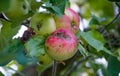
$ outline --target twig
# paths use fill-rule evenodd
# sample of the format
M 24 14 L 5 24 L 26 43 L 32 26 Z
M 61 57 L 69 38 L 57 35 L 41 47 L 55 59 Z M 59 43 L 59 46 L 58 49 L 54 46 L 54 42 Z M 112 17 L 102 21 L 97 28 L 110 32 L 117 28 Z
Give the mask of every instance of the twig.
M 69 76 L 77 67 L 79 65 L 90 58 L 90 56 L 89 56 L 85 58 L 82 58 L 79 62 L 75 63 L 74 63 L 72 67 L 71 66 L 69 67 L 68 68 L 64 74 L 64 76 Z
M 57 61 L 54 60 L 53 64 L 52 75 L 52 76 L 56 76 L 57 66 Z

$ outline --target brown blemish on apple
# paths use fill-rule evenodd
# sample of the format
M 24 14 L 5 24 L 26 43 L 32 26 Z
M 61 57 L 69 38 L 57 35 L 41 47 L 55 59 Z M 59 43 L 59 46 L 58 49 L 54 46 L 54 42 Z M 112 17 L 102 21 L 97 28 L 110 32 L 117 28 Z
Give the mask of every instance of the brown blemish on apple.
M 22 7 L 24 8 L 22 9 L 26 9 L 26 7 L 24 3 Z
M 55 35 L 55 36 L 66 39 L 70 39 L 71 37 L 69 35 L 65 35 L 65 33 L 63 32 L 57 32 Z
M 43 61 L 39 61 L 40 64 L 43 64 Z
M 76 26 L 75 25 L 75 21 L 72 21 L 71 24 L 72 27 Z
M 60 49 L 62 46 L 63 45 L 59 45 Z
M 41 26 L 40 22 L 39 24 L 36 25 L 38 26 L 36 26 L 39 31 L 41 27 Z

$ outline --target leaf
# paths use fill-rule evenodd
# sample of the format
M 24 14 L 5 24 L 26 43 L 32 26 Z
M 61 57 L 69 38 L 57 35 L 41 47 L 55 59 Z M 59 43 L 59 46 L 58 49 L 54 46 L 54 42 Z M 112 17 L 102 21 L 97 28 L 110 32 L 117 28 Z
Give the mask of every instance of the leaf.
M 62 9 L 62 13 L 64 13 L 64 11 L 66 3 L 68 0 L 50 0 L 50 4 L 51 2 L 53 6 L 58 7 L 61 11 Z
M 40 2 L 36 2 L 35 0 L 31 0 L 31 7 L 32 11 L 35 11 L 39 9 L 39 7 L 44 3 Z
M 86 2 L 90 5 L 87 7 L 90 7 L 90 10 L 85 12 L 89 12 L 89 11 L 96 14 L 97 16 L 102 17 L 109 17 L 107 20 L 107 21 L 111 19 L 113 16 L 114 18 L 114 8 L 113 3 L 110 2 L 106 0 L 103 1 L 99 0 L 89 0 Z M 98 4 L 95 4 L 96 3 Z M 106 10 L 106 8 L 107 8 L 107 9 Z
M 103 35 L 97 31 L 93 30 L 92 30 L 88 32 L 89 34 L 90 35 L 94 38 L 98 40 L 104 44 L 105 42 Z
M 55 14 L 59 17 L 61 17 L 64 13 L 64 11 L 67 0 L 50 0 L 50 1 L 45 3 L 46 5 L 47 6 L 43 6 L 41 7 L 45 8 L 51 12 Z
M 18 31 L 20 27 L 19 25 L 15 27 L 10 26 L 13 24 L 11 23 L 6 21 L 2 21 L 2 27 L 0 33 L 0 51 L 4 50 L 3 49 L 12 38 Z
M 54 6 L 59 8 L 60 9 L 62 14 L 64 14 L 64 11 L 67 0 L 56 0 L 56 4 L 54 1 Z
M 84 58 L 88 56 L 88 53 L 86 49 L 79 43 L 78 46 L 79 51 L 84 57 Z
M 100 18 L 94 15 L 92 15 L 92 19 L 90 20 L 89 25 L 99 25 L 104 21 L 108 19 L 106 18 Z
M 41 36 L 35 36 L 31 37 L 25 44 L 25 47 L 28 53 L 28 55 L 32 57 L 37 57 L 41 55 L 39 54 L 44 54 L 45 53 L 44 44 L 45 38 Z
M 3 66 L 7 64 L 13 59 L 14 59 L 13 53 L 10 53 L 0 52 L 0 66 Z
M 15 39 L 13 44 L 10 45 L 13 45 L 9 48 L 11 48 L 10 51 L 14 52 L 15 60 L 20 64 L 27 64 L 27 56 L 25 54 L 24 48 L 25 50 L 24 45 L 19 39 Z
M 47 2 L 46 5 L 47 6 L 40 6 L 46 9 L 52 13 L 57 15 L 59 17 L 63 16 L 62 15 L 61 11 L 58 7 L 52 6 L 53 5 Z
M 25 49 L 24 46 L 23 41 L 22 43 L 19 39 L 15 39 L 13 40 L 12 40 L 5 46 L 3 51 L 1 52 L 2 56 L 0 54 L 0 58 L 4 58 L 3 57 L 5 58 L 3 59 L 4 60 L 0 59 L 0 61 L 2 65 L 6 65 L 8 63 L 12 60 L 15 60 L 20 64 L 24 65 L 28 63 L 29 61 L 33 62 L 34 62 L 34 60 L 32 61 L 30 59 L 30 57 L 27 57 L 24 50 Z M 4 57 L 4 56 L 5 56 L 6 57 Z M 32 59 L 32 58 L 31 57 L 31 59 Z
M 0 76 L 4 76 L 2 72 L 0 70 Z
M 88 43 L 89 44 L 93 47 L 98 51 L 102 50 L 104 46 L 103 45 L 102 43 L 94 38 L 90 35 L 89 34 L 88 32 L 80 32 L 80 34 Z
M 108 68 L 107 69 L 110 75 L 111 76 L 118 76 L 120 71 L 120 63 L 117 59 L 116 57 L 110 56 L 108 60 Z
M 6 48 L 5 46 L 3 52 L 7 54 L 11 54 L 10 55 L 12 54 L 12 58 L 13 56 L 12 61 L 14 59 L 21 63 L 19 60 L 22 59 L 20 60 L 25 60 L 22 58 L 21 57 L 21 53 L 24 49 L 24 46 L 22 42 L 18 39 L 13 39 L 15 40 L 12 40 L 8 43 L 10 44 L 7 44 Z M 27 60 L 23 61 L 25 62 Z M 22 54 L 24 54 L 23 52 Z M 7 58 L 9 58 L 8 56 Z M 19 58 L 20 59 L 18 59 L 18 58 Z
M 96 39 L 91 35 L 90 36 L 89 32 L 80 32 L 81 37 L 90 45 L 97 50 L 97 52 L 101 51 L 101 50 L 111 55 L 113 55 L 110 51 L 105 48 L 103 43 L 100 41 Z
M 0 0 L 0 12 L 3 11 L 7 10 L 9 6 L 10 0 Z

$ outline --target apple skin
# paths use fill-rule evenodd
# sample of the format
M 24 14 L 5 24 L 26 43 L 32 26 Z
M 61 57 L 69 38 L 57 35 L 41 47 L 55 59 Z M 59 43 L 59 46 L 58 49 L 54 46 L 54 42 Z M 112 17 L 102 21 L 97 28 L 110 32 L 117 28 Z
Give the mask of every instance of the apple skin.
M 28 1 L 26 0 L 27 1 L 23 0 L 10 0 L 10 2 L 9 7 L 7 11 L 5 11 L 6 16 L 11 20 L 15 20 L 14 19 L 16 20 L 22 17 L 24 17 L 24 15 L 25 15 L 29 12 L 30 8 L 28 4 Z
M 65 8 L 65 15 L 67 15 L 70 19 L 72 29 L 75 34 L 79 29 L 80 22 L 80 18 L 78 14 L 73 10 L 70 8 Z
M 38 13 L 34 14 L 32 18 L 31 19 L 30 24 L 30 28 L 31 26 L 34 30 L 36 34 L 38 34 L 42 35 L 42 36 L 51 34 L 52 32 L 56 30 L 56 24 L 52 14 L 45 12 L 40 12 L 42 13 Z
M 48 54 L 44 53 L 46 54 L 41 54 L 39 57 L 39 63 L 42 65 L 47 65 L 51 64 L 53 60 L 51 58 Z
M 45 47 L 46 51 L 50 57 L 57 61 L 61 61 L 66 60 L 74 56 L 77 51 L 77 39 L 73 32 L 69 30 L 63 29 L 59 29 L 55 31 L 49 36 L 48 37 L 45 42 Z
M 71 21 L 69 17 L 66 15 L 64 15 L 60 18 L 59 19 L 56 15 L 54 18 L 55 18 L 56 25 L 56 29 L 60 29 L 63 28 L 69 30 L 73 31 L 72 30 L 71 24 L 70 20 Z

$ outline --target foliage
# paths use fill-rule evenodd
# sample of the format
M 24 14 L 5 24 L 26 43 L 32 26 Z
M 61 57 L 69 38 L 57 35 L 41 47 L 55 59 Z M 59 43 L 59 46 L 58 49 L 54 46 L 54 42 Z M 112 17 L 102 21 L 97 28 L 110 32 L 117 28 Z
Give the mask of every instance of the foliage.
M 120 1 L 118 0 L 102 0 L 104 1 L 98 0 L 76 0 L 76 2 L 73 2 L 78 6 L 80 10 L 79 13 L 78 13 L 81 19 L 81 23 L 84 23 L 81 26 L 85 27 L 84 22 L 84 20 L 87 20 L 89 26 L 82 31 L 79 30 L 75 37 L 77 37 L 79 42 L 77 50 L 78 50 L 77 54 L 75 54 L 75 56 L 70 59 L 63 62 L 58 63 L 57 76 L 64 76 L 62 75 L 71 76 L 76 76 L 80 75 L 82 76 L 83 72 L 88 74 L 88 76 L 95 76 L 99 74 L 98 70 L 100 69 L 103 75 L 104 76 L 117 76 L 120 72 L 120 20 Z M 32 29 L 29 25 L 31 17 L 39 10 L 39 7 L 46 9 L 47 11 L 48 12 L 56 16 L 61 17 L 64 13 L 64 11 L 66 7 L 71 7 L 69 6 L 73 3 L 67 0 L 41 0 L 40 2 L 36 2 L 36 0 L 20 0 L 17 2 L 21 2 L 21 6 L 16 7 L 22 9 L 20 8 L 26 9 L 26 8 L 29 10 L 26 12 L 15 11 L 18 9 L 14 9 L 14 13 L 12 12 L 13 15 L 8 14 L 11 18 L 8 17 L 6 13 L 7 13 L 10 6 L 10 3 L 15 0 L 1 0 L 0 3 L 0 65 L 1 67 L 6 66 L 13 60 L 14 60 L 24 67 L 29 65 L 36 64 L 37 66 L 37 70 L 41 75 L 46 76 L 50 76 L 51 72 L 53 71 L 49 71 L 52 67 L 51 63 L 46 65 L 45 66 L 40 64 L 39 56 L 42 54 L 43 56 L 46 52 L 44 47 L 46 37 L 48 36 L 39 36 L 34 34 L 34 29 Z M 13 38 L 18 32 L 21 26 L 22 25 L 27 26 L 28 30 L 24 33 L 22 37 L 20 37 L 13 39 Z M 105 66 L 105 65 L 101 63 L 97 63 L 95 60 L 100 58 L 104 58 L 108 64 L 108 66 Z M 3 76 L 2 72 L 0 72 L 0 76 Z M 24 3 L 27 3 L 27 7 L 25 5 L 24 7 Z M 117 10 L 117 12 L 115 11 L 113 10 Z M 17 17 L 15 16 L 17 13 Z M 12 5 L 15 7 L 17 6 Z M 20 72 L 20 70 L 17 71 Z M 23 67 L 22 70 L 24 69 Z

